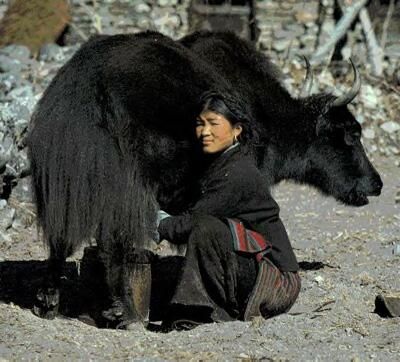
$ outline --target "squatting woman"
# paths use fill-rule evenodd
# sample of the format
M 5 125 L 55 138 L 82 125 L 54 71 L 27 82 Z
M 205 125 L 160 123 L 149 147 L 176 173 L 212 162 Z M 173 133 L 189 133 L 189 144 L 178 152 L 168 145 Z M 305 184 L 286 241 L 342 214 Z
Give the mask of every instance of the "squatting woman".
M 196 136 L 202 153 L 205 167 L 199 180 L 192 206 L 184 214 L 173 216 L 160 212 L 158 231 L 161 239 L 166 239 L 173 243 L 187 245 L 186 256 L 175 291 L 170 303 L 168 320 L 163 323 L 168 327 L 179 329 L 188 329 L 202 323 L 240 319 L 247 320 L 256 316 L 271 317 L 289 310 L 298 296 L 300 289 L 299 267 L 285 229 L 279 217 L 279 207 L 270 194 L 247 146 L 254 141 L 254 132 L 251 128 L 245 105 L 231 95 L 206 92 L 201 99 L 195 127 Z

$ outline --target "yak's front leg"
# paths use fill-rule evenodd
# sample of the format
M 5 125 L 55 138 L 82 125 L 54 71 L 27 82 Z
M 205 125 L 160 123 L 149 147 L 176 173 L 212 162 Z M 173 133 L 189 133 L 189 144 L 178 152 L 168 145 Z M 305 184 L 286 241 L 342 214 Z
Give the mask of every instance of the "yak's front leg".
M 149 322 L 151 289 L 151 263 L 154 256 L 151 252 L 144 250 L 135 250 L 126 254 L 124 266 L 124 299 L 129 308 L 132 312 L 131 319 L 123 322 L 119 327 L 126 327 L 128 330 L 133 323 L 139 322 L 146 326 Z
M 109 293 L 109 308 L 103 311 L 102 315 L 106 320 L 106 324 L 110 327 L 129 329 L 132 324 L 140 322 L 146 325 L 148 323 L 149 313 L 151 282 L 151 256 L 149 252 L 143 251 L 124 250 L 122 246 L 113 245 L 112 250 L 108 250 L 100 247 L 99 254 L 105 269 L 105 278 Z
M 36 292 L 36 299 L 33 308 L 33 313 L 41 318 L 50 319 L 54 319 L 58 313 L 60 301 L 60 289 L 61 277 L 66 258 L 59 255 L 64 253 L 56 252 L 52 246 L 50 249 L 50 255 L 47 264 L 47 273 L 44 279 L 43 286 Z

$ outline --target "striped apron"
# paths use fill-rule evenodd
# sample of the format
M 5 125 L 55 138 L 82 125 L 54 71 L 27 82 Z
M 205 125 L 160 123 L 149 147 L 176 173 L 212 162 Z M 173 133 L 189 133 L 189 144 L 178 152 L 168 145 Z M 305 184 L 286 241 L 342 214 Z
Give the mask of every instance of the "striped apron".
M 278 269 L 267 256 L 273 246 L 259 233 L 245 228 L 243 224 L 239 220 L 233 219 L 227 219 L 228 224 L 232 234 L 234 249 L 239 252 L 254 254 L 259 264 L 259 268 L 255 284 L 248 300 L 243 317 L 243 320 L 247 321 L 254 317 L 261 316 L 267 319 L 277 315 L 288 311 L 292 306 L 296 300 L 300 291 L 301 285 L 300 277 L 297 272 L 283 272 Z

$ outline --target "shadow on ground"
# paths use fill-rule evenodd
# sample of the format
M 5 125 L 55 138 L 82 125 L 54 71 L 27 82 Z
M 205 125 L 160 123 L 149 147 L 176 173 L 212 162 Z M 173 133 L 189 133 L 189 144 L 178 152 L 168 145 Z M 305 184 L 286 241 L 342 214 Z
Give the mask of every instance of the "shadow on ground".
M 61 283 L 60 307 L 59 311 L 61 315 L 72 318 L 77 318 L 82 315 L 89 316 L 98 327 L 106 327 L 101 316 L 101 312 L 108 307 L 107 302 L 106 287 L 104 283 L 104 270 L 101 264 L 96 258 L 96 248 L 86 248 L 82 262 L 67 262 L 64 268 Z M 28 260 L 30 261 L 5 261 L 0 263 L 0 302 L 7 303 L 12 303 L 26 309 L 32 309 L 35 302 L 35 296 L 37 291 L 43 284 L 47 271 L 47 261 Z M 172 298 L 172 293 L 176 284 L 183 258 L 179 256 L 157 258 L 152 264 L 152 289 L 158 293 L 152 293 L 150 321 L 156 321 L 163 320 L 166 314 L 168 301 Z M 328 265 L 317 261 L 304 261 L 299 263 L 302 270 L 318 270 Z
M 90 316 L 99 327 L 104 327 L 102 322 L 101 311 L 108 307 L 106 289 L 104 282 L 104 270 L 100 262 L 94 259 L 95 251 L 88 247 L 81 262 L 66 262 L 61 280 L 59 313 L 64 316 L 74 318 L 84 315 Z M 28 261 L 8 261 L 0 262 L 0 302 L 7 303 L 12 303 L 23 308 L 32 309 L 34 304 L 37 291 L 43 284 L 47 271 L 47 261 L 30 260 Z M 152 289 L 158 292 L 152 294 L 150 320 L 162 320 L 166 312 L 167 303 L 171 298 L 183 258 L 175 256 L 173 257 L 165 257 L 155 260 L 152 264 Z

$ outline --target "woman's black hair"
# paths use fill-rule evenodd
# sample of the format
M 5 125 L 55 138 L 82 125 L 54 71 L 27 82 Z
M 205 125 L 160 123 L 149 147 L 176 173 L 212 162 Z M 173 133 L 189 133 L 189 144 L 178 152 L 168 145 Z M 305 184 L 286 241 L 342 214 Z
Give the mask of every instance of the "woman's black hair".
M 242 132 L 239 138 L 240 138 L 241 143 L 246 144 L 251 140 L 252 144 L 255 140 L 257 132 L 255 132 L 255 122 L 252 122 L 250 112 L 247 105 L 236 95 L 232 93 L 225 92 L 207 91 L 201 95 L 198 105 L 198 114 L 207 111 L 211 111 L 220 114 L 226 118 L 232 125 L 239 124 L 242 126 Z

